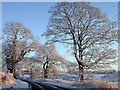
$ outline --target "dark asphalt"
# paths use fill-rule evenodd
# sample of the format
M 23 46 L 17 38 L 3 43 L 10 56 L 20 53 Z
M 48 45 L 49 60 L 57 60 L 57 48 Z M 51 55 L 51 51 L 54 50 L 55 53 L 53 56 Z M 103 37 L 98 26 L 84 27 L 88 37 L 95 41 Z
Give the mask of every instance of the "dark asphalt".
M 35 82 L 24 80 L 22 80 L 28 83 L 30 87 L 29 90 L 37 90 L 35 89 L 40 90 L 71 90 L 69 89 L 55 85 L 43 83 L 41 82 Z

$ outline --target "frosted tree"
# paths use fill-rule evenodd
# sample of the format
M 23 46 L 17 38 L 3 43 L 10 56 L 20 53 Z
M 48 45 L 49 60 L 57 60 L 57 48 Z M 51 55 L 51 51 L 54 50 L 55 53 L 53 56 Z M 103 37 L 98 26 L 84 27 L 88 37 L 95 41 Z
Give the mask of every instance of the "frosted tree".
M 37 50 L 37 55 L 36 53 L 37 57 L 41 60 L 39 61 L 42 61 L 43 65 L 44 78 L 48 78 L 51 71 L 52 71 L 53 74 L 58 75 L 59 70 L 58 69 L 57 67 L 60 63 L 62 65 L 63 64 L 67 64 L 66 58 L 65 60 L 61 55 L 58 54 L 55 48 L 55 46 L 51 46 L 41 45 L 43 46 L 40 45 Z
M 15 65 L 22 60 L 23 60 L 26 55 L 34 50 L 36 42 L 36 41 L 33 36 L 30 30 L 23 25 L 22 23 L 16 22 L 10 21 L 12 22 L 7 22 L 4 27 L 3 30 L 3 41 L 2 46 L 3 44 L 2 52 L 3 56 L 3 60 L 6 62 L 8 70 L 11 72 L 9 73 L 14 73 L 15 71 Z
M 75 58 L 78 64 L 80 80 L 82 83 L 84 79 L 84 72 L 85 68 L 90 68 L 95 65 L 97 64 L 97 65 L 103 62 L 103 60 L 106 62 L 111 59 L 114 60 L 116 54 L 115 50 L 112 49 L 114 48 L 110 48 L 110 45 L 117 41 L 117 34 L 116 30 L 114 30 L 117 25 L 117 23 L 115 22 L 111 22 L 108 18 L 106 14 L 107 13 L 102 12 L 102 10 L 93 6 L 89 3 L 85 2 L 61 2 L 63 3 L 58 3 L 53 7 L 50 10 L 51 17 L 50 17 L 47 30 L 43 35 L 44 36 L 48 39 L 47 44 L 62 43 L 69 46 L 73 52 Z

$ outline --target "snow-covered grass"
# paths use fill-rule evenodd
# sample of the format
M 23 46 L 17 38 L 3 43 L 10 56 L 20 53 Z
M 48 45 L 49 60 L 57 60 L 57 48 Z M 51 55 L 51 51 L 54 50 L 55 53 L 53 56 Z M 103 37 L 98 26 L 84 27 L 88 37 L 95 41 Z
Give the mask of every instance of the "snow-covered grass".
M 118 78 L 117 73 L 114 73 L 110 74 L 93 74 L 89 75 L 91 74 L 86 74 L 85 76 L 85 80 L 83 84 L 82 85 L 77 81 L 79 80 L 79 76 L 74 74 L 67 74 L 69 75 L 62 74 L 58 77 L 60 78 L 52 77 L 52 79 L 48 79 L 44 81 L 46 81 L 46 83 L 48 83 L 64 87 L 69 87 L 73 88 L 75 87 L 79 88 L 77 87 L 92 88 L 109 88 L 113 89 L 114 88 L 118 88 L 118 84 L 120 85 L 118 82 Z
M 84 88 L 110 88 L 108 89 L 118 88 L 118 83 L 114 82 L 110 82 L 101 80 L 85 80 L 81 85 L 78 81 L 74 81 L 59 79 L 53 79 L 55 80 L 51 79 L 46 79 L 42 81 L 41 80 L 37 80 L 37 82 L 41 82 L 50 84 L 55 85 L 66 88 L 72 88 L 70 89 L 77 88 L 75 89 Z
M 118 74 L 97 74 L 91 75 L 93 74 L 89 75 L 85 75 L 85 78 L 91 77 L 90 78 L 92 79 L 85 79 L 85 80 L 83 84 L 82 85 L 78 82 L 79 78 L 80 77 L 74 74 L 73 74 L 69 75 L 71 74 L 65 75 L 63 74 L 58 77 L 60 78 L 52 77 L 52 79 L 45 79 L 45 80 L 41 78 L 43 77 L 41 76 L 37 77 L 37 81 L 39 82 L 40 81 L 41 83 L 42 79 L 44 81 L 44 83 L 52 84 L 60 86 L 67 88 L 82 88 L 80 87 L 85 88 L 118 88 L 118 83 L 114 81 L 113 83 L 110 79 L 109 81 L 110 78 L 114 79 L 118 77 L 116 75 Z M 4 85 L 6 84 L 2 84 L 2 87 L 5 88 L 11 88 L 9 87 L 18 88 L 28 88 L 28 84 L 25 82 L 18 80 L 13 80 L 15 81 L 11 83 Z M 107 78 L 106 82 L 105 79 L 102 78 Z M 3 75 L 4 77 L 4 74 Z M 12 81 L 12 78 L 11 79 Z
M 120 85 L 120 83 L 118 83 L 118 78 L 118 74 L 116 71 L 115 73 L 109 74 L 86 74 L 85 77 L 85 81 L 83 85 L 86 87 L 95 88 L 118 88 L 118 84 Z M 76 75 L 67 75 L 69 76 L 65 76 L 64 75 L 63 80 L 58 80 L 65 83 L 73 83 L 75 85 L 79 85 L 79 81 L 78 83 L 79 77 Z
M 0 84 L 1 88 L 28 88 L 28 84 L 25 82 L 18 80 L 14 79 L 14 78 L 13 74 L 9 73 L 7 74 L 3 72 L 0 72 Z
M 112 82 L 112 83 L 107 81 L 99 80 L 91 80 L 87 81 L 84 81 L 83 85 L 87 87 L 94 88 L 110 88 L 108 89 L 113 88 L 118 88 L 118 83 Z
M 93 74 L 95 73 L 91 74 L 85 74 L 84 77 L 85 80 L 102 80 L 112 82 L 118 82 L 118 74 L 119 73 L 115 72 L 111 74 Z M 79 75 L 71 74 L 66 75 L 62 74 L 61 73 L 60 78 L 62 78 L 64 80 L 74 81 L 78 81 L 79 79 Z
M 28 84 L 27 83 L 20 80 L 15 80 L 15 82 L 11 84 L 3 84 L 1 85 L 3 89 L 4 88 L 28 88 Z
M 42 81 L 41 80 L 37 80 L 36 82 L 40 82 L 44 83 L 58 86 L 66 88 L 78 88 L 79 87 L 80 88 L 82 86 L 73 86 L 73 82 L 65 80 L 59 79 L 53 79 L 55 80 L 51 79 L 46 79 Z
M 92 88 L 118 88 L 118 82 L 110 82 L 102 80 L 86 80 L 83 82 L 83 86 L 89 88 L 87 87 Z M 57 79 L 57 81 L 62 83 L 73 84 L 74 86 L 78 85 L 76 86 L 81 86 L 79 82 L 77 81 L 71 81 L 67 80 Z
M 106 80 L 112 82 L 118 82 L 118 76 L 119 78 L 118 74 L 119 76 L 118 72 L 115 72 L 111 74 L 106 74 L 100 78 L 103 80 Z

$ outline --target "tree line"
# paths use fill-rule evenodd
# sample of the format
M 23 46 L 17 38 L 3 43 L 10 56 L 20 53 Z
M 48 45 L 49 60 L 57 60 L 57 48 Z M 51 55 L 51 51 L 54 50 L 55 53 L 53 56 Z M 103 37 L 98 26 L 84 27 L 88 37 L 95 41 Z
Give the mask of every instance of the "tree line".
M 64 58 L 58 54 L 55 48 L 56 47 L 52 45 L 52 46 L 43 45 L 38 42 L 40 41 L 36 39 L 32 34 L 30 29 L 26 28 L 23 24 L 18 22 L 11 21 L 6 23 L 3 29 L 3 34 L 2 51 L 2 58 L 4 63 L 5 61 L 7 69 L 12 73 L 14 74 L 19 63 L 23 61 L 23 59 L 25 63 L 29 63 L 30 61 L 30 60 L 34 61 L 30 64 L 33 64 L 34 62 L 38 62 L 38 63 L 42 64 L 44 73 L 44 78 L 48 78 L 48 74 L 51 68 L 54 71 L 56 69 L 56 65 L 60 63 L 64 64 L 66 63 Z M 29 56 L 33 51 L 35 54 L 34 56 L 30 57 Z M 30 72 L 32 72 L 32 68 L 35 66 L 33 65 L 31 68 Z M 33 59 L 29 59 L 30 58 L 31 58 Z

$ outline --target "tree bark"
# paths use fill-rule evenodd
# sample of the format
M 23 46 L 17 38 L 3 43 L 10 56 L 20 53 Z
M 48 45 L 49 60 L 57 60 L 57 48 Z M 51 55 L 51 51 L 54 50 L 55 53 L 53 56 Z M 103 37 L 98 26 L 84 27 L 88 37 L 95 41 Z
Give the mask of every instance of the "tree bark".
M 15 65 L 11 64 L 9 65 L 8 63 L 7 68 L 10 72 L 11 73 L 13 73 L 14 75 L 15 69 Z
M 32 66 L 30 70 L 31 79 L 33 80 L 34 79 L 33 76 L 33 68 L 36 66 Z
M 44 78 L 48 78 L 48 74 L 47 70 L 44 70 Z
M 80 66 L 79 67 L 79 73 L 80 81 L 79 79 L 80 83 L 83 83 L 84 79 L 84 68 Z
M 49 66 L 48 67 L 49 63 L 48 58 L 45 60 L 47 60 L 43 65 L 44 74 L 44 78 L 48 78 L 48 72 L 49 68 L 48 70 Z
M 13 73 L 14 78 L 16 78 L 15 69 L 15 64 L 11 64 L 9 65 L 8 63 L 7 68 L 10 72 L 12 75 Z
M 8 70 L 11 72 L 9 73 L 13 73 L 14 75 L 14 70 L 15 72 L 14 68 L 12 68 Z
M 83 52 L 81 48 L 80 47 L 79 53 L 79 57 L 80 61 L 78 62 L 79 66 L 79 74 L 80 80 L 79 80 L 82 84 L 84 80 L 84 69 L 83 56 Z

